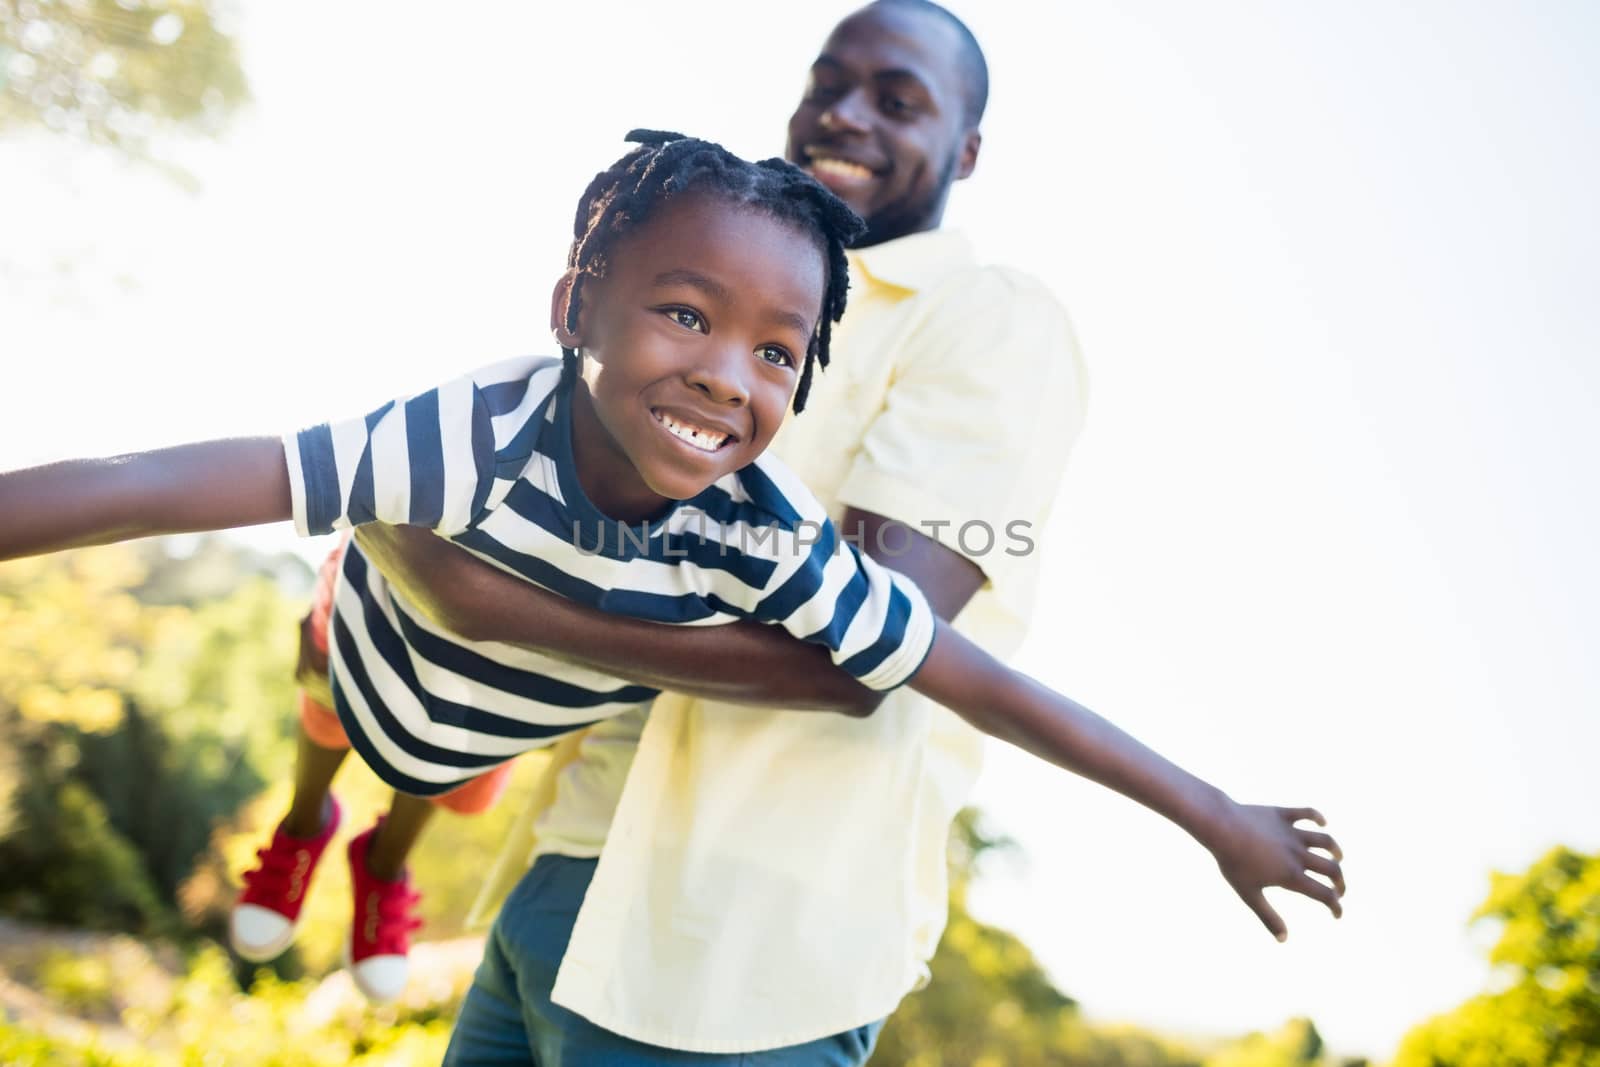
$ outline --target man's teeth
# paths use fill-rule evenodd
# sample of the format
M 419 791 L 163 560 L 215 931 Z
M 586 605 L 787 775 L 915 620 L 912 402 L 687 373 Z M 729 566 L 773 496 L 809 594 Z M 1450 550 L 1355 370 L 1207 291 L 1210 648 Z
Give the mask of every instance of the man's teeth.
M 868 167 L 848 161 L 821 156 L 813 156 L 810 161 L 811 169 L 815 172 L 820 172 L 850 180 L 867 180 L 873 177 L 873 173 Z
M 728 434 L 703 429 L 679 421 L 662 412 L 658 418 L 665 428 L 675 436 L 704 451 L 711 452 L 717 450 L 728 438 Z

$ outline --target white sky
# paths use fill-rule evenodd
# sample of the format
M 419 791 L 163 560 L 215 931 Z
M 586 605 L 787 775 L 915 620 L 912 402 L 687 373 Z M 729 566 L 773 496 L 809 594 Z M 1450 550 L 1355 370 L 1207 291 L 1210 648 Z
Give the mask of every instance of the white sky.
M 1018 931 L 1092 1016 L 1205 1032 L 1238 1031 L 1309 1013 L 1336 1048 L 1385 1056 L 1407 1026 L 1484 986 L 1483 935 L 1464 926 L 1494 867 L 1520 869 L 1555 842 L 1600 850 L 1595 755 L 1600 748 L 1600 564 L 1596 564 L 1600 290 L 1600 8 L 1584 2 L 1303 3 L 991 2 L 958 4 L 988 48 L 995 84 L 979 174 L 957 192 L 947 221 L 971 232 L 985 255 L 1041 274 L 1071 308 L 1094 376 L 1089 427 L 1071 460 L 1047 550 L 1044 606 L 1020 663 L 1245 800 L 1322 806 L 1348 852 L 1347 918 L 1284 899 L 1292 939 L 1275 945 L 1183 835 L 1145 812 L 997 745 L 977 800 L 1027 851 L 1025 866 L 996 865 L 975 900 L 982 915 Z M 295 1 L 247 4 L 240 30 L 255 101 L 220 144 L 185 151 L 200 192 L 37 141 L 0 145 L 0 467 L 225 434 L 264 432 L 354 412 L 497 358 L 547 348 L 547 293 L 562 264 L 575 198 L 633 125 L 684 129 L 753 155 L 776 154 L 807 63 L 845 4 L 647 3 L 408 8 Z M 284 528 L 251 534 L 256 543 L 289 546 Z

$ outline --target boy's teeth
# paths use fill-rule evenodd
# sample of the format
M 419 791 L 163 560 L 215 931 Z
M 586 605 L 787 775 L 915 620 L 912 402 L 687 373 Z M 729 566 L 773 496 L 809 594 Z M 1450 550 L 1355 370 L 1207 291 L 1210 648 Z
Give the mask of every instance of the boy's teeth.
M 813 171 L 823 171 L 841 177 L 850 179 L 863 180 L 871 178 L 873 173 L 869 168 L 852 162 L 826 157 L 814 157 L 810 160 Z
M 705 451 L 714 451 L 726 441 L 728 434 L 706 430 L 679 421 L 664 413 L 659 413 L 659 420 L 672 434 Z

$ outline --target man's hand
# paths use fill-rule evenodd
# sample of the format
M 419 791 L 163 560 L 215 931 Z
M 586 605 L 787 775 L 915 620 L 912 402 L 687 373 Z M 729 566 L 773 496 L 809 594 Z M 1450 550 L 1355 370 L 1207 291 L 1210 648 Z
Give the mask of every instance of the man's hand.
M 1280 943 L 1288 937 L 1286 924 L 1265 898 L 1263 889 L 1269 885 L 1285 888 L 1325 904 L 1336 919 L 1341 916 L 1345 883 L 1341 867 L 1342 851 L 1330 834 L 1298 827 L 1297 822 L 1310 821 L 1325 827 L 1324 817 L 1314 809 L 1232 804 L 1213 839 L 1207 842 L 1226 880 Z M 1323 876 L 1327 882 L 1312 877 L 1313 873 Z

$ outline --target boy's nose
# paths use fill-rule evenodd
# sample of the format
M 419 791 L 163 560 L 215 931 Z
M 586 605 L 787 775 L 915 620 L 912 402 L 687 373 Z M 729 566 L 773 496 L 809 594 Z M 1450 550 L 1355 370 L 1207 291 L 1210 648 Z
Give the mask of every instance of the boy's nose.
M 719 405 L 744 406 L 749 400 L 749 390 L 745 375 L 749 358 L 739 359 L 745 353 L 729 351 L 719 353 L 720 358 L 715 357 L 702 360 L 687 375 L 688 384 Z

